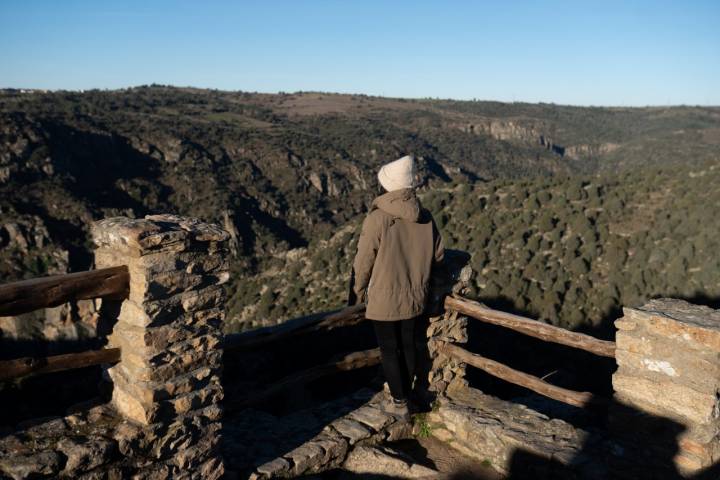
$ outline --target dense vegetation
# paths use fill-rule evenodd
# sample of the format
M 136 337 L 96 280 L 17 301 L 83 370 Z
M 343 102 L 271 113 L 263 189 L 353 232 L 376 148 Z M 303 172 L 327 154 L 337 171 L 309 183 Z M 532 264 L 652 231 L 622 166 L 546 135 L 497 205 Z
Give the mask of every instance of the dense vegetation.
M 114 215 L 140 216 L 169 211 L 217 222 L 233 233 L 230 323 L 234 330 L 342 305 L 356 228 L 377 188 L 375 173 L 379 165 L 410 151 L 418 155 L 424 200 L 438 218 L 450 246 L 472 251 L 478 274 L 476 293 L 480 298 L 574 328 L 581 324 L 595 324 L 615 308 L 655 294 L 716 295 L 717 271 L 711 260 L 699 262 L 714 243 L 709 232 L 718 231 L 713 218 L 704 219 L 713 189 L 707 179 L 718 176 L 708 165 L 717 163 L 720 146 L 720 109 L 695 107 L 649 108 L 592 108 L 537 104 L 396 99 L 319 93 L 261 94 L 152 86 L 114 91 L 62 92 L 0 91 L 0 282 L 93 267 L 87 227 L 93 220 Z M 706 176 L 688 176 L 705 168 Z
M 470 295 L 492 306 L 517 311 L 570 329 L 595 328 L 606 334 L 607 320 L 616 318 L 620 307 L 640 304 L 650 297 L 667 296 L 690 298 L 701 303 L 720 301 L 719 219 L 711 206 L 720 205 L 720 161 L 693 168 L 653 169 L 582 177 L 549 177 L 455 185 L 426 191 L 422 196 L 423 202 L 434 214 L 448 246 L 472 252 L 472 266 L 477 273 Z M 338 306 L 345 300 L 347 280 L 356 242 L 357 220 L 327 240 L 315 242 L 308 248 L 269 261 L 266 275 L 246 280 L 234 300 L 234 307 L 255 305 L 252 318 L 278 318 Z
M 145 87 L 132 90 L 41 93 L 0 92 L 0 212 L 2 223 L 20 223 L 26 237 L 31 229 L 48 230 L 47 243 L 57 242 L 68 253 L 70 269 L 85 269 L 91 265 L 84 232 L 91 220 L 111 215 L 139 215 L 171 211 L 222 223 L 237 231 L 238 260 L 251 269 L 256 256 L 304 245 L 317 233 L 333 229 L 362 212 L 375 187 L 374 172 L 377 165 L 411 150 L 419 156 L 425 182 L 517 175 L 573 170 L 573 160 L 563 159 L 532 142 L 499 140 L 489 135 L 470 134 L 450 124 L 441 111 L 424 104 L 409 109 L 406 102 L 356 96 L 324 95 L 268 95 L 159 87 Z M 24 259 L 10 257 L 0 272 L 5 280 L 33 275 Z M 0 247 L 8 246 L 14 232 L 0 233 Z M 49 271 L 64 269 L 50 263 Z

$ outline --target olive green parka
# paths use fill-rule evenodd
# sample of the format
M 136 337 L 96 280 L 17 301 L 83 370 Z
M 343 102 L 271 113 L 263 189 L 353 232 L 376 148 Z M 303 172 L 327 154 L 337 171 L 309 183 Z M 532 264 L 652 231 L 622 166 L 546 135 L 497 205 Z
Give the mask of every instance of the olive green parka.
M 363 223 L 353 267 L 349 303 L 366 302 L 366 318 L 373 320 L 390 321 L 409 319 L 422 314 L 426 307 L 433 264 L 442 261 L 444 250 L 441 236 L 429 211 L 422 207 L 412 188 L 385 193 L 374 200 L 370 211 Z

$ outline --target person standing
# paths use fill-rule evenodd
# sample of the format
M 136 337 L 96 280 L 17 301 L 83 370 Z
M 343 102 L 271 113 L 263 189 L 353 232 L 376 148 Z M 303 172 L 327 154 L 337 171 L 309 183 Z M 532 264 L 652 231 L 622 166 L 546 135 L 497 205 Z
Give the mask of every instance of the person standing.
M 379 182 L 386 192 L 374 199 L 369 213 L 363 222 L 351 277 L 349 305 L 366 302 L 366 318 L 372 321 L 381 353 L 383 369 L 392 398 L 385 404 L 388 411 L 405 417 L 409 415 L 408 398 L 411 393 L 416 364 L 415 330 L 418 317 L 424 313 L 428 300 L 431 274 L 434 264 L 442 261 L 444 252 L 442 238 L 429 211 L 422 207 L 415 193 L 415 158 L 409 155 L 382 166 L 378 173 Z

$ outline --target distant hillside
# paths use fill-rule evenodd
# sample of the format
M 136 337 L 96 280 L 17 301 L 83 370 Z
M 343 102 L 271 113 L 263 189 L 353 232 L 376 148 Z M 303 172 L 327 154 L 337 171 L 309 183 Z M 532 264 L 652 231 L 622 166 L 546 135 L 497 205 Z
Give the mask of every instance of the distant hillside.
M 364 213 L 371 198 L 377 193 L 375 173 L 380 164 L 411 151 L 418 156 L 425 188 L 464 184 L 479 187 L 540 177 L 551 178 L 642 169 L 667 165 L 698 165 L 718 159 L 720 147 L 720 108 L 681 107 L 665 108 L 585 108 L 550 105 L 391 99 L 354 95 L 307 93 L 271 95 L 151 86 L 118 91 L 27 93 L 7 90 L 0 93 L 0 280 L 6 281 L 60 271 L 85 270 L 92 265 L 86 230 L 92 220 L 108 216 L 172 212 L 222 223 L 234 235 L 235 249 L 233 292 L 249 288 L 250 280 L 265 268 L 268 258 L 285 255 L 290 250 L 314 245 Z M 453 218 L 455 206 L 449 205 L 446 213 Z
M 494 181 L 472 185 L 454 184 L 423 193 L 422 201 L 434 214 L 448 247 L 470 251 L 476 276 L 470 295 L 498 308 L 520 312 L 566 328 L 599 330 L 595 334 L 609 333 L 608 321 L 617 318 L 621 306 L 636 306 L 655 296 L 671 296 L 691 299 L 696 302 L 720 305 L 720 240 L 720 219 L 713 208 L 720 204 L 720 161 L 694 167 L 652 168 L 618 174 Z M 270 323 L 274 319 L 336 307 L 346 300 L 350 265 L 355 254 L 360 217 L 325 239 L 317 239 L 307 248 L 293 250 L 266 260 L 264 273 L 242 280 L 231 301 L 231 313 L 242 322 L 232 326 L 240 329 L 245 322 Z

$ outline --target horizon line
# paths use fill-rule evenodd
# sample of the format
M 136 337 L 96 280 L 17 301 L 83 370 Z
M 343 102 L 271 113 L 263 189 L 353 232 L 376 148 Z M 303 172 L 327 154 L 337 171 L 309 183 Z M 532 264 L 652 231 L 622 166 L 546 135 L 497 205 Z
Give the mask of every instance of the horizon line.
M 164 88 L 187 89 L 228 93 L 244 93 L 264 95 L 283 95 L 317 94 L 347 96 L 362 96 L 381 99 L 394 100 L 427 101 L 443 101 L 456 102 L 543 105 L 562 107 L 589 108 L 720 108 L 720 104 L 691 104 L 687 103 L 669 104 L 608 104 L 604 105 L 598 104 L 567 104 L 548 101 L 504 100 L 484 99 L 475 97 L 469 98 L 434 97 L 430 96 L 420 97 L 411 97 L 393 96 L 354 92 L 310 90 L 297 90 L 292 92 L 283 90 L 272 91 L 244 90 L 240 89 L 234 90 L 223 89 L 212 87 L 203 87 L 188 85 L 182 85 L 151 83 L 120 87 L 63 88 L 6 87 L 0 85 L 0 91 L 22 91 L 48 93 L 59 93 L 63 92 L 84 93 L 93 91 L 110 92 L 117 92 L 145 88 Z

